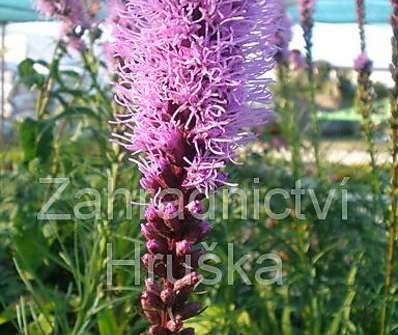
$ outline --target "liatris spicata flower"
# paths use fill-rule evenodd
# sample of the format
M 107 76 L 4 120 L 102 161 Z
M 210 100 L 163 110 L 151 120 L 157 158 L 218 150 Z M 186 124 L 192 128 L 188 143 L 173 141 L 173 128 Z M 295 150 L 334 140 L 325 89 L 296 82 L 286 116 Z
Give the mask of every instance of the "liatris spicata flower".
M 366 72 L 370 74 L 372 71 L 373 66 L 373 62 L 371 61 L 366 53 L 362 53 L 355 59 L 354 63 L 354 67 L 355 71 L 360 72 Z
M 70 43 L 70 47 L 80 49 L 85 46 L 84 45 L 80 38 L 83 34 L 85 30 L 89 28 L 90 24 L 86 9 L 85 8 L 80 0 L 37 0 L 37 7 L 38 11 L 47 17 L 53 18 L 62 22 L 61 33 L 62 37 L 66 37 Z
M 288 15 L 284 6 L 281 6 L 281 15 L 279 21 L 279 28 L 277 32 L 275 37 L 276 41 L 276 46 L 278 47 L 278 51 L 275 56 L 276 61 L 279 63 L 287 63 L 289 59 L 289 45 L 292 38 L 292 32 L 291 30 L 292 22 Z
M 203 306 L 196 302 L 189 302 L 189 297 L 201 278 L 196 269 L 200 258 L 204 252 L 199 244 L 210 233 L 210 225 L 199 217 L 203 210 L 202 199 L 229 181 L 226 173 L 222 171 L 228 161 L 234 160 L 236 149 L 252 138 L 247 128 L 266 122 L 269 116 L 269 108 L 251 110 L 248 104 L 256 102 L 269 107 L 271 95 L 267 88 L 271 81 L 263 77 L 272 67 L 276 48 L 271 42 L 276 32 L 277 0 L 129 0 L 119 14 L 123 21 L 113 25 L 112 56 L 118 60 L 115 89 L 117 102 L 126 108 L 127 113 L 116 115 L 116 121 L 125 131 L 121 134 L 114 134 L 116 141 L 134 154 L 133 160 L 143 174 L 141 185 L 152 197 L 151 204 L 147 207 L 142 231 L 148 252 L 142 258 L 144 265 L 162 281 L 147 279 L 141 301 L 144 312 L 151 325 L 149 335 L 172 334 L 188 335 L 196 333 L 192 328 L 183 329 L 183 321 L 201 312 Z

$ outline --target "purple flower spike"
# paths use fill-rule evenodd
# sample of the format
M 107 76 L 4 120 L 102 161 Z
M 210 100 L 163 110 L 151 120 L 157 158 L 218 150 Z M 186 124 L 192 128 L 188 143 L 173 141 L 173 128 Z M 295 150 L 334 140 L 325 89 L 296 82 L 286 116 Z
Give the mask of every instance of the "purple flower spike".
M 253 138 L 248 128 L 265 123 L 270 115 L 271 94 L 268 88 L 272 81 L 265 75 L 272 69 L 276 52 L 275 37 L 278 31 L 288 35 L 288 29 L 280 29 L 281 9 L 279 0 L 129 0 L 125 2 L 114 0 L 110 3 L 108 23 L 112 25 L 113 42 L 107 47 L 108 58 L 117 78 L 115 85 L 116 100 L 126 111 L 115 116 L 123 133 L 114 134 L 114 140 L 133 154 L 131 160 L 135 162 L 143 175 L 140 184 L 153 198 L 145 213 L 146 223 L 141 227 L 148 251 L 142 258 L 144 265 L 162 280 L 158 282 L 159 290 L 146 286 L 141 303 L 146 316 L 152 324 L 148 334 L 157 335 L 170 334 L 195 335 L 193 328 L 183 329 L 183 320 L 201 313 L 202 305 L 189 302 L 189 297 L 201 278 L 196 270 L 205 251 L 197 245 L 206 238 L 210 231 L 210 224 L 196 214 L 204 214 L 203 199 L 218 188 L 228 184 L 228 176 L 223 170 L 229 161 L 234 161 L 237 149 Z M 264 108 L 251 109 L 253 104 Z
M 371 61 L 366 53 L 362 53 L 355 59 L 354 64 L 354 69 L 358 72 L 363 72 L 370 73 L 372 72 L 373 62 Z
M 152 179 L 159 179 L 160 166 L 164 159 L 184 159 L 178 163 L 185 171 L 183 182 L 186 188 L 195 189 L 208 193 L 219 187 L 219 183 L 225 183 L 218 171 L 225 167 L 225 161 L 233 160 L 236 149 L 252 137 L 242 130 L 265 122 L 269 117 L 269 109 L 249 110 L 246 103 L 255 101 L 269 106 L 272 95 L 261 87 L 270 83 L 269 79 L 261 79 L 273 66 L 272 55 L 276 52 L 271 38 L 276 32 L 275 22 L 278 6 L 276 0 L 230 1 L 195 1 L 191 2 L 172 0 L 133 1 L 129 0 L 120 14 L 126 22 L 113 26 L 113 56 L 123 60 L 123 65 L 116 70 L 119 80 L 115 87 L 118 102 L 127 108 L 128 113 L 117 116 L 117 120 L 127 126 L 128 130 L 117 139 L 129 151 L 146 153 L 145 161 L 139 161 L 140 169 L 144 174 L 150 174 Z M 163 187 L 159 181 L 150 183 L 152 187 Z M 148 187 L 148 175 L 143 186 Z

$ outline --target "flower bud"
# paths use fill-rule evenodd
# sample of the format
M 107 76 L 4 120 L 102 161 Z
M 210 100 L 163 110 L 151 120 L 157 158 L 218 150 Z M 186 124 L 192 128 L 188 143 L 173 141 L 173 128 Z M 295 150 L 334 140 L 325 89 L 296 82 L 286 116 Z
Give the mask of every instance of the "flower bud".
M 150 292 L 146 291 L 142 293 L 141 298 L 141 304 L 144 310 L 158 310 L 163 309 L 164 305 L 159 296 Z
M 144 265 L 148 270 L 148 271 L 152 273 L 152 272 L 161 277 L 166 277 L 167 275 L 166 267 L 162 259 L 160 259 L 156 258 L 153 254 L 147 253 L 142 257 L 142 261 Z
M 146 223 L 148 224 L 141 224 L 141 232 L 145 239 L 148 240 L 155 239 L 157 237 L 156 234 L 150 224 Z
M 158 220 L 159 220 L 158 212 L 153 204 L 150 204 L 145 210 L 145 211 L 144 215 L 146 220 L 150 222 L 154 222 Z
M 143 255 L 141 259 L 143 263 L 146 268 L 149 268 L 153 262 L 153 256 L 147 253 Z
M 196 272 L 191 272 L 181 279 L 176 281 L 174 285 L 174 290 L 176 291 L 194 287 L 201 279 L 201 276 Z
M 165 206 L 163 210 L 163 219 L 165 224 L 169 227 L 174 230 L 179 230 L 181 227 L 181 223 L 178 217 L 179 215 L 179 210 L 178 206 L 170 202 L 168 202 Z
M 175 320 L 170 320 L 167 324 L 167 328 L 173 333 L 175 333 L 182 329 L 183 324 L 180 318 L 175 318 Z
M 156 254 L 165 254 L 168 252 L 168 248 L 166 242 L 160 240 L 150 239 L 146 244 L 146 246 L 149 252 L 155 255 Z
M 192 242 L 190 242 L 186 240 L 183 240 L 176 243 L 176 253 L 178 257 L 181 257 L 185 255 L 191 251 L 192 247 Z
M 160 294 L 160 297 L 162 301 L 165 305 L 171 305 L 174 299 L 174 292 L 171 288 L 167 288 L 163 290 L 162 290 Z
M 145 282 L 145 287 L 147 292 L 150 292 L 157 295 L 160 295 L 161 289 L 158 283 L 151 279 L 146 279 Z
M 201 201 L 197 200 L 193 200 L 195 201 L 190 202 L 186 207 L 190 213 L 194 215 L 197 214 L 203 214 L 205 211 L 205 209 Z

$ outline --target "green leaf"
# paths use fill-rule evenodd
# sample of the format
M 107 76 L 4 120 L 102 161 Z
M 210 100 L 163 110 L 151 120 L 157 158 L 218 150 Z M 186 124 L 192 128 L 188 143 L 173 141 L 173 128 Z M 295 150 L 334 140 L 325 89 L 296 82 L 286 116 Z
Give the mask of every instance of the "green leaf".
M 50 315 L 45 317 L 43 314 L 40 314 L 39 317 L 29 324 L 28 328 L 29 330 L 29 335 L 49 335 L 53 333 L 53 331 L 54 317 Z
M 97 318 L 99 331 L 100 335 L 121 335 L 121 331 L 118 327 L 116 319 L 114 314 L 112 310 L 111 309 L 107 309 L 99 313 L 99 314 Z
M 60 113 L 51 119 L 52 123 L 53 122 L 63 119 L 67 119 L 73 117 L 80 117 L 85 116 L 99 120 L 100 120 L 100 118 L 92 109 L 85 107 L 70 107 L 72 108 L 67 108 L 61 113 Z
M 31 88 L 35 86 L 39 88 L 40 88 L 44 85 L 45 79 L 44 75 L 41 74 L 35 70 L 34 66 L 36 63 L 35 61 L 29 58 L 27 58 L 19 64 L 18 69 L 18 73 L 21 80 L 28 88 Z
M 38 158 L 41 163 L 47 163 L 50 159 L 52 150 L 53 134 L 51 123 L 47 121 L 43 120 L 35 120 L 28 118 L 21 123 L 20 128 L 20 138 L 21 142 L 22 150 L 24 154 L 24 161 L 27 163 L 37 158 Z
M 49 253 L 48 245 L 46 240 L 41 230 L 38 226 L 34 226 L 28 229 L 20 231 L 14 236 L 13 240 L 19 263 L 23 265 L 24 269 L 30 272 L 34 273 L 43 263 L 43 262 L 47 257 Z

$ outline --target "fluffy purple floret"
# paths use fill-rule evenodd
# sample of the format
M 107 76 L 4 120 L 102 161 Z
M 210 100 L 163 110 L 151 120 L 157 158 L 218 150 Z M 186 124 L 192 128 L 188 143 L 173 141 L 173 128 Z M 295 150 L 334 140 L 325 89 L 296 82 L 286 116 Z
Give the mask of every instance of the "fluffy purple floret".
M 270 112 L 271 93 L 268 89 L 271 80 L 264 76 L 271 70 L 276 49 L 271 40 L 278 29 L 275 24 L 278 12 L 278 1 L 274 0 L 163 0 L 129 0 L 119 15 L 124 21 L 113 26 L 113 57 L 120 60 L 117 70 L 118 81 L 115 85 L 117 100 L 129 112 L 117 116 L 117 121 L 125 125 L 125 133 L 116 135 L 119 142 L 134 154 L 143 153 L 138 160 L 140 169 L 145 175 L 142 187 L 155 186 L 164 161 L 173 161 L 184 168 L 186 176 L 181 186 L 185 188 L 195 188 L 207 193 L 225 183 L 225 175 L 220 172 L 228 160 L 234 159 L 237 148 L 252 138 L 247 129 L 267 122 Z M 250 108 L 255 102 L 267 107 L 256 109 Z

